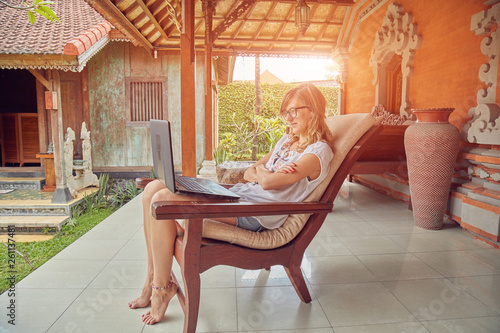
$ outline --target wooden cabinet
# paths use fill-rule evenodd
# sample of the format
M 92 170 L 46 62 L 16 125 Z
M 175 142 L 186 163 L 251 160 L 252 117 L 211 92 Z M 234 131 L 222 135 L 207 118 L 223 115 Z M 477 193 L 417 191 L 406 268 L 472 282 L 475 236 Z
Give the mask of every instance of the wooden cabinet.
M 8 113 L 0 115 L 1 130 L 0 134 L 2 159 L 2 167 L 7 163 L 18 163 L 21 167 L 25 163 L 39 163 L 40 161 L 36 156 L 39 152 L 38 113 Z

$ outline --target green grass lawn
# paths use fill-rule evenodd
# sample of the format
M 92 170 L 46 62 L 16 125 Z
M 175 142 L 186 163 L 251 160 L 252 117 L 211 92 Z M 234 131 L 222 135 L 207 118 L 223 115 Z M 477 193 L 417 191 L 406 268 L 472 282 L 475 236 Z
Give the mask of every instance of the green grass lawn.
M 27 257 L 35 269 L 39 267 L 62 250 L 113 213 L 117 208 L 111 207 L 98 210 L 94 210 L 92 214 L 88 213 L 81 215 L 62 227 L 62 230 L 52 239 L 41 242 L 15 243 L 15 249 Z M 0 294 L 9 289 L 11 281 L 9 279 L 13 274 L 17 283 L 33 271 L 32 267 L 17 253 L 15 255 L 15 267 L 11 268 L 13 252 L 8 250 L 8 248 L 0 244 Z

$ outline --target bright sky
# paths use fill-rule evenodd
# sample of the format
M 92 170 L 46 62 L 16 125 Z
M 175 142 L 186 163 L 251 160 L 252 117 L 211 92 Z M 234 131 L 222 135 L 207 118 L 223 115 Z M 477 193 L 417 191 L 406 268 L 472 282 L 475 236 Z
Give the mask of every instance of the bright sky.
M 292 82 L 296 82 L 316 80 L 327 80 L 326 74 L 333 74 L 327 70 L 327 64 L 333 64 L 333 60 L 329 59 L 307 58 L 282 58 L 260 57 L 260 67 L 261 73 L 267 70 L 282 80 L 287 83 Z M 255 76 L 255 57 L 237 57 L 234 70 L 233 81 L 242 80 L 254 80 Z

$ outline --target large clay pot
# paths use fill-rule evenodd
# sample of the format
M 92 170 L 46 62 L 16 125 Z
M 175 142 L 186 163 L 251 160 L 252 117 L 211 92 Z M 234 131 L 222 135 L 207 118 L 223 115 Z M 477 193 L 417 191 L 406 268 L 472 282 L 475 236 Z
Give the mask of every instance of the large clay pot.
M 459 148 L 459 130 L 448 122 L 448 117 L 454 109 L 450 108 L 444 109 L 417 109 L 411 111 L 417 116 L 417 122 L 409 126 L 405 132 L 404 138 L 407 161 L 411 199 L 415 224 L 419 227 L 427 229 L 441 229 L 449 195 L 451 180 Z

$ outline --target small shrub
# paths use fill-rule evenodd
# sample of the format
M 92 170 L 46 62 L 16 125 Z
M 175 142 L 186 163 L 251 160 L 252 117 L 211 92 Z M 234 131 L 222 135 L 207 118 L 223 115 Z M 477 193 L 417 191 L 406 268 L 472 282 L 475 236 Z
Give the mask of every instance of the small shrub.
M 65 225 L 67 225 L 69 227 L 75 227 L 77 223 L 77 219 L 74 217 L 73 217 L 69 219 L 68 220 Z
M 142 192 L 142 189 L 137 188 L 134 181 L 127 181 L 114 187 L 110 192 L 109 203 L 114 207 L 121 207 Z
M 108 199 L 108 195 L 113 183 L 109 181 L 109 174 L 102 174 L 99 178 L 99 187 L 98 191 L 88 195 L 84 195 L 83 208 L 75 208 L 72 213 L 76 213 L 76 216 L 80 216 L 84 213 L 88 213 L 91 215 L 100 209 L 105 208 L 109 206 Z
M 71 214 L 72 218 L 77 218 L 85 213 L 85 206 L 81 203 L 78 204 L 71 207 Z

